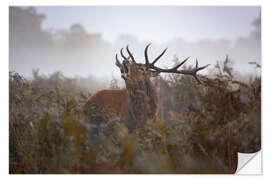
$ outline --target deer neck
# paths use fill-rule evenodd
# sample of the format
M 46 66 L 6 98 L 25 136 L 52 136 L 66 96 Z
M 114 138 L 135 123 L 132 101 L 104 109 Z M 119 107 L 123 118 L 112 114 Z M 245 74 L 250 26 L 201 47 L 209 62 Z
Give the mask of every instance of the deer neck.
M 150 79 L 151 78 L 144 77 L 144 79 L 143 80 L 139 80 L 135 83 L 126 83 L 126 88 L 127 90 L 130 103 L 130 110 L 129 110 L 131 118 L 135 121 L 139 122 L 143 122 L 152 119 L 156 116 L 158 107 L 158 96 L 156 87 L 153 84 Z

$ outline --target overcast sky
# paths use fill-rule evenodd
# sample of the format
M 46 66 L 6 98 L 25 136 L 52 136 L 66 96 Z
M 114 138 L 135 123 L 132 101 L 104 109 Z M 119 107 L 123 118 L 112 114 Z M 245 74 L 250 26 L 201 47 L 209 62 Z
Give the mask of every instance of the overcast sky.
M 37 11 L 46 15 L 47 18 L 44 21 L 42 25 L 44 28 L 63 29 L 68 29 L 72 23 L 79 23 L 83 25 L 89 33 L 101 33 L 106 40 L 113 42 L 119 35 L 127 33 L 135 35 L 140 41 L 148 40 L 157 43 L 163 43 L 179 37 L 183 38 L 188 41 L 194 41 L 202 39 L 222 39 L 224 38 L 234 40 L 240 36 L 248 36 L 252 28 L 251 23 L 259 14 L 260 8 L 258 7 L 238 6 L 217 7 L 187 6 L 137 6 L 133 7 L 119 6 L 114 6 L 102 7 L 97 6 L 93 7 L 37 7 Z
M 149 49 L 149 57 L 152 59 L 161 53 L 164 48 L 168 47 L 168 51 L 157 64 L 162 67 L 174 65 L 172 60 L 176 55 L 180 60 L 190 56 L 190 60 L 185 64 L 193 66 L 197 57 L 200 65 L 211 64 L 212 69 L 217 61 L 223 61 L 227 54 L 234 63 L 234 67 L 237 71 L 253 73 L 255 69 L 247 63 L 254 60 L 261 65 L 261 26 L 260 7 L 252 6 L 229 6 L 225 7 L 217 6 L 114 6 L 48 6 L 30 8 L 26 7 L 11 7 L 9 12 L 10 60 L 9 66 L 11 71 L 16 71 L 27 76 L 31 75 L 32 69 L 39 68 L 41 73 L 49 74 L 59 70 L 65 75 L 70 76 L 78 75 L 82 76 L 93 75 L 97 77 L 111 77 L 113 73 L 115 77 L 120 77 L 120 71 L 115 65 L 115 54 L 124 46 L 129 45 L 136 59 L 141 62 L 143 61 L 143 50 L 147 43 L 152 42 L 152 46 Z

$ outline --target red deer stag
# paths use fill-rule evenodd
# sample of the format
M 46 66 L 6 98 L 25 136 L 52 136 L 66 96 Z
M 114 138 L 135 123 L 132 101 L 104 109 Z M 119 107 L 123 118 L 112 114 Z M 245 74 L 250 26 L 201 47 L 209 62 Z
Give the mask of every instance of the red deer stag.
M 159 67 L 155 66 L 155 63 L 163 56 L 167 49 L 166 49 L 152 62 L 149 61 L 148 54 L 147 52 L 150 45 L 149 43 L 144 50 L 145 62 L 144 64 L 136 62 L 134 56 L 130 51 L 128 45 L 126 49 L 129 56 L 127 58 L 123 53 L 123 47 L 120 52 L 123 59 L 123 63 L 120 62 L 116 53 L 116 64 L 120 69 L 121 73 L 121 77 L 125 80 L 126 88 L 118 90 L 101 90 L 89 98 L 88 104 L 94 104 L 103 112 L 107 114 L 114 114 L 120 116 L 122 120 L 126 125 L 131 132 L 137 126 L 141 126 L 143 122 L 153 119 L 157 116 L 158 106 L 159 102 L 157 88 L 153 84 L 149 78 L 156 76 L 160 73 L 175 73 L 187 75 L 192 75 L 196 79 L 199 84 L 200 82 L 197 76 L 197 72 L 201 70 L 206 68 L 208 65 L 202 67 L 198 67 L 198 63 L 196 60 L 196 65 L 194 69 L 190 70 L 178 70 L 178 68 L 184 64 L 189 58 L 187 58 L 175 67 L 168 69 L 163 69 Z

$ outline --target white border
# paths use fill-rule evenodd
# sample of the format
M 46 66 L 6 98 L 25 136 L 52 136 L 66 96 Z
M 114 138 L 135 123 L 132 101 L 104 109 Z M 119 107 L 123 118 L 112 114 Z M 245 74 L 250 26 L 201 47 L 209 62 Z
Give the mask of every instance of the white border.
M 11 0 L 9 4 L 12 5 L 31 5 L 35 6 L 40 5 L 76 5 L 74 6 L 83 5 L 145 5 L 197 5 L 207 5 L 205 6 L 221 5 L 246 6 L 250 6 L 261 5 L 263 1 L 257 0 L 188 0 L 184 1 L 176 0 L 93 0 L 89 1 L 85 0 L 53 0 L 49 1 L 45 0 Z
M 94 0 L 90 1 L 84 0 L 52 0 L 48 1 L 42 0 L 11 0 L 9 1 L 3 1 L 0 7 L 0 18 L 1 26 L 0 31 L 1 41 L 0 46 L 1 52 L 0 77 L 1 81 L 0 96 L 1 101 L 0 105 L 1 113 L 1 142 L 2 145 L 0 149 L 1 159 L 0 167 L 1 173 L 1 177 L 6 178 L 23 178 L 28 179 L 34 178 L 46 179 L 49 177 L 40 175 L 36 176 L 8 175 L 8 100 L 8 6 L 26 6 L 33 5 L 31 6 L 54 5 L 74 5 L 78 6 L 83 5 L 198 5 L 211 6 L 216 5 L 221 6 L 225 5 L 232 6 L 262 6 L 262 81 L 263 85 L 262 94 L 262 133 L 263 131 L 262 140 L 262 144 L 263 154 L 263 176 L 235 176 L 219 175 L 218 178 L 244 178 L 244 179 L 257 177 L 269 179 L 270 164 L 266 163 L 270 153 L 269 143 L 263 140 L 265 139 L 269 140 L 269 130 L 264 131 L 264 127 L 270 128 L 269 115 L 265 108 L 269 109 L 269 98 L 270 94 L 269 81 L 270 76 L 269 75 L 270 71 L 266 69 L 270 67 L 269 42 L 270 38 L 269 37 L 270 30 L 269 26 L 270 18 L 269 0 L 188 0 L 184 1 L 174 0 L 110 0 Z M 84 176 L 76 176 L 76 178 L 83 178 L 87 179 L 92 178 L 128 179 L 151 178 L 157 179 L 178 178 L 196 178 L 215 179 L 218 177 L 211 175 L 161 175 L 151 175 L 151 177 L 140 175 L 133 176 L 131 175 L 119 175 L 109 176 L 105 175 L 101 176 L 100 175 L 88 176 L 82 175 Z M 61 177 L 60 178 L 74 179 L 74 177 L 70 176 Z M 57 178 L 57 175 L 53 175 L 49 178 Z

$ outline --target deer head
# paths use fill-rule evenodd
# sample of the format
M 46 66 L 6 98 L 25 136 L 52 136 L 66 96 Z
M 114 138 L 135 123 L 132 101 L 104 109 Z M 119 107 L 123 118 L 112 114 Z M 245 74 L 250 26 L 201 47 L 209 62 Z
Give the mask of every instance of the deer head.
M 143 79 L 148 78 L 159 75 L 161 73 L 175 73 L 179 74 L 190 75 L 194 77 L 199 84 L 201 84 L 201 83 L 197 76 L 197 72 L 209 66 L 209 64 L 201 67 L 198 67 L 198 62 L 196 59 L 196 67 L 191 70 L 178 70 L 189 58 L 189 57 L 184 60 L 179 64 L 174 67 L 167 69 L 163 69 L 159 67 L 155 66 L 155 64 L 165 53 L 167 49 L 167 48 L 156 58 L 150 63 L 149 61 L 148 54 L 148 49 L 151 44 L 148 44 L 144 50 L 145 62 L 144 64 L 140 63 L 137 63 L 133 55 L 130 51 L 128 46 L 126 46 L 126 50 L 127 50 L 129 56 L 127 58 L 123 53 L 123 47 L 120 52 L 120 53 L 123 59 L 122 63 L 120 63 L 117 53 L 115 57 L 116 59 L 116 64 L 120 69 L 121 73 L 121 77 L 125 80 L 126 83 L 133 82 L 138 82 L 139 79 Z

